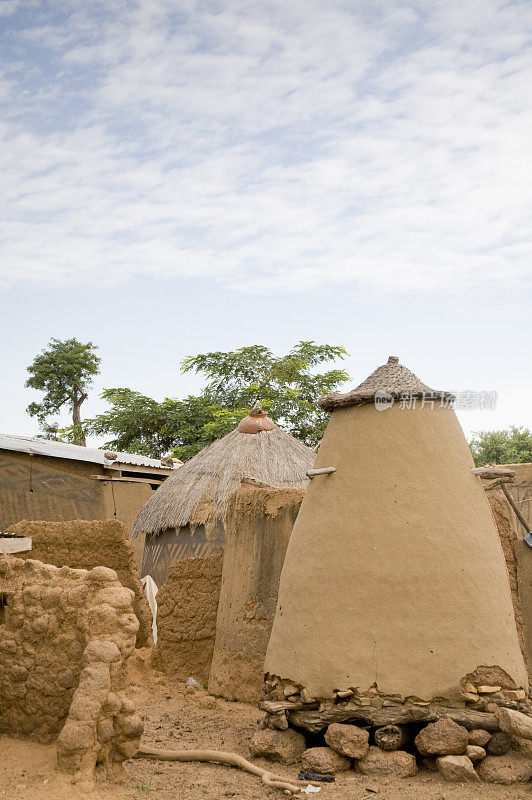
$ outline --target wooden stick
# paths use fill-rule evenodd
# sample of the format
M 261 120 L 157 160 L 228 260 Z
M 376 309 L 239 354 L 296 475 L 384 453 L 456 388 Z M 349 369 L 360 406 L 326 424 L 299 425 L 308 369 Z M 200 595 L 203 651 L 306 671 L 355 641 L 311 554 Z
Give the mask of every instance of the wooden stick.
M 529 532 L 531 527 L 521 512 L 510 493 L 506 485 L 501 485 L 502 490 L 515 513 L 519 521 L 525 529 L 527 533 Z
M 515 478 L 516 472 L 508 468 L 496 467 L 481 467 L 479 468 L 471 468 L 471 472 L 476 475 L 482 478 L 487 478 L 506 477 Z
M 142 744 L 135 757 L 138 758 L 145 757 L 168 761 L 192 762 L 196 761 L 203 762 L 213 762 L 236 767 L 260 777 L 266 786 L 295 794 L 301 793 L 303 787 L 292 784 L 248 761 L 241 756 L 235 753 L 212 750 L 170 750 L 156 748 Z M 308 781 L 304 781 L 305 787 L 309 784 L 318 785 Z
M 374 727 L 382 727 L 388 725 L 401 725 L 417 722 L 433 722 L 443 717 L 448 717 L 469 730 L 479 728 L 494 731 L 499 729 L 499 724 L 495 715 L 466 708 L 449 708 L 437 705 L 421 706 L 406 704 L 400 704 L 396 706 L 384 707 L 380 709 L 366 706 L 358 706 L 353 703 L 344 703 L 335 705 L 331 704 L 314 710 L 297 710 L 293 711 L 287 708 L 288 719 L 296 727 L 305 729 L 311 732 L 319 732 L 334 722 L 349 722 L 355 720 L 360 720 Z M 261 708 L 266 704 L 262 703 Z
M 513 483 L 514 479 L 510 477 L 499 477 L 492 480 L 488 480 L 484 479 L 483 483 L 483 487 L 486 492 L 497 487 L 502 485 L 504 483 Z
M 324 468 L 311 469 L 306 472 L 306 475 L 310 478 L 319 475 L 327 474 L 331 474 L 336 471 L 336 467 L 326 467 Z

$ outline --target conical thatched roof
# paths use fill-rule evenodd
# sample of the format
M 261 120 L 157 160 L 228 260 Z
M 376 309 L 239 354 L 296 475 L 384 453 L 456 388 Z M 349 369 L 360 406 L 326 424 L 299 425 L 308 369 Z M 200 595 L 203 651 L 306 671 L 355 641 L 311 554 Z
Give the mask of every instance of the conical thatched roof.
M 257 433 L 245 433 L 235 430 L 205 448 L 183 465 L 160 486 L 138 515 L 132 530 L 133 538 L 140 534 L 159 534 L 162 530 L 197 524 L 214 523 L 225 515 L 230 495 L 239 487 L 243 478 L 251 478 L 275 487 L 305 487 L 308 481 L 306 471 L 312 467 L 316 456 L 315 452 L 276 426 L 271 430 L 262 430 Z
M 399 359 L 395 356 L 390 356 L 386 364 L 379 367 L 356 388 L 345 394 L 333 393 L 320 399 L 319 404 L 322 409 L 331 412 L 338 408 L 366 404 L 374 401 L 377 392 L 387 393 L 394 398 L 399 398 L 405 394 L 414 397 L 431 397 L 437 399 L 453 400 L 454 395 L 448 392 L 432 389 L 418 379 L 416 375 L 399 363 Z

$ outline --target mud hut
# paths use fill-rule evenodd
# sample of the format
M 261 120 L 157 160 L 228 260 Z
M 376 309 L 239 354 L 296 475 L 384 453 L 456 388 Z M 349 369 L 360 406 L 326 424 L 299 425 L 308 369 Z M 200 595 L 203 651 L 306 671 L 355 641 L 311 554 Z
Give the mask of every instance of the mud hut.
M 437 697 L 463 703 L 463 678 L 483 665 L 491 665 L 517 687 L 527 686 L 527 674 L 517 635 L 507 571 L 499 538 L 480 478 L 473 474 L 471 453 L 453 409 L 451 394 L 432 390 L 394 358 L 390 359 L 352 392 L 324 397 L 319 405 L 332 414 L 316 458 L 316 473 L 307 489 L 289 543 L 281 577 L 277 608 L 265 662 L 270 687 L 280 678 L 301 688 L 301 696 L 325 699 L 364 693 L 427 703 Z
M 208 446 L 187 462 L 158 489 L 140 512 L 133 526 L 132 536 L 146 535 L 142 571 L 142 576 L 149 574 L 160 587 L 164 581 L 170 564 L 186 558 L 206 556 L 223 550 L 225 541 L 225 518 L 231 494 L 240 487 L 243 478 L 277 487 L 305 487 L 308 483 L 306 473 L 314 462 L 315 452 L 281 429 L 260 409 L 254 409 L 249 416 L 243 419 L 235 430 Z

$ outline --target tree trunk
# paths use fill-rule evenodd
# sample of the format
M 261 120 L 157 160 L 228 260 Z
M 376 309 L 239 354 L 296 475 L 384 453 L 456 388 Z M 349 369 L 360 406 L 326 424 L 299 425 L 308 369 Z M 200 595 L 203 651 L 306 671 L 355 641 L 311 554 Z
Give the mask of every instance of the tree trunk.
M 75 397 L 73 404 L 72 414 L 73 424 L 75 427 L 75 444 L 82 446 L 86 446 L 86 440 L 84 432 L 81 426 L 81 422 L 80 409 L 82 404 L 88 395 L 82 392 L 78 397 L 77 391 Z

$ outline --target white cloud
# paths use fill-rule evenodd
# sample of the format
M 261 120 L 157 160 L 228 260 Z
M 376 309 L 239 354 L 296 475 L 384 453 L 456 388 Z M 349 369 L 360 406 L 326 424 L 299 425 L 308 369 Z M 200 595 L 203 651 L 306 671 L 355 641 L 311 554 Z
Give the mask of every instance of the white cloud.
M 13 50 L 5 65 L 0 188 L 4 202 L 0 282 L 7 285 L 18 282 L 55 284 L 123 280 L 134 274 L 204 277 L 235 287 L 322 290 L 328 286 L 351 285 L 366 291 L 441 290 L 458 291 L 487 282 L 518 283 L 531 277 L 532 105 L 527 88 L 532 83 L 532 59 L 525 35 L 532 22 L 532 7 L 528 2 L 420 0 L 406 7 L 398 0 L 354 4 L 345 0 L 256 3 L 234 0 L 206 3 L 157 0 L 79 4 L 72 0 L 59 0 L 25 18 L 14 8 L 7 40 Z

